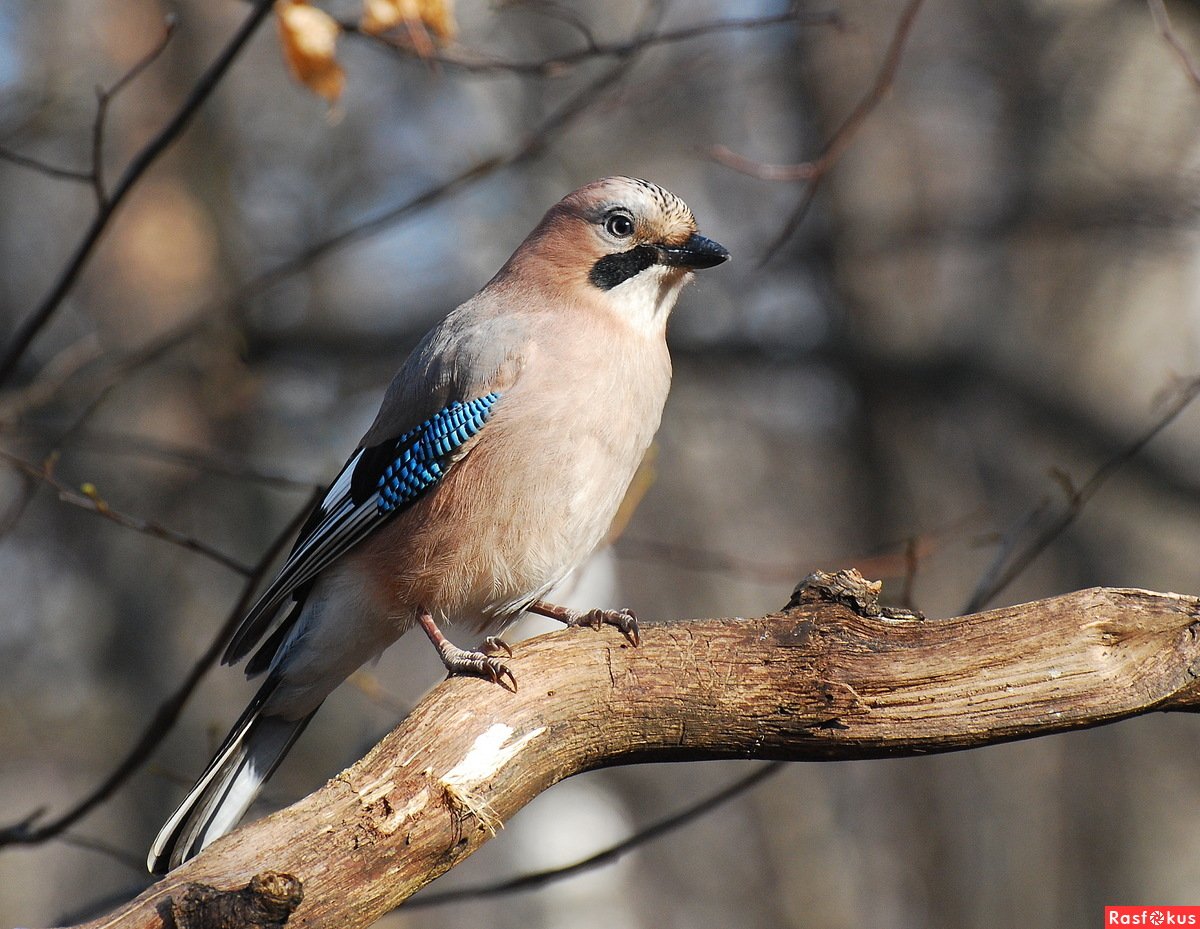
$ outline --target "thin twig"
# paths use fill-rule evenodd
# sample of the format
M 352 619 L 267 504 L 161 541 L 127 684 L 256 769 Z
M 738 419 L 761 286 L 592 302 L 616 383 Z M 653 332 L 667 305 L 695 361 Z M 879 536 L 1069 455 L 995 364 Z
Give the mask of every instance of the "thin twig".
M 339 24 L 347 33 L 361 36 L 405 57 L 416 57 L 473 73 L 490 73 L 497 72 L 545 77 L 558 77 L 581 63 L 599 58 L 612 57 L 620 58 L 657 46 L 674 44 L 723 32 L 755 30 L 785 24 L 814 25 L 838 25 L 842 20 L 836 11 L 813 12 L 796 9 L 787 12 L 764 17 L 714 20 L 676 29 L 641 35 L 621 42 L 599 43 L 591 42 L 576 50 L 532 61 L 521 61 L 490 57 L 480 54 L 444 52 L 421 54 L 410 44 L 396 38 L 363 33 L 354 21 L 344 21 Z
M 56 166 L 31 157 L 20 154 L 4 148 L 0 148 L 0 161 L 5 161 L 15 165 L 33 170 L 53 178 L 88 184 L 92 184 L 92 176 L 91 172 Z
M 589 48 L 596 48 L 599 44 L 592 29 L 581 13 L 553 0 L 513 0 L 507 3 L 497 4 L 498 10 L 503 11 L 505 7 L 512 9 L 524 8 L 551 20 L 564 24 L 578 33 Z
M 479 161 L 446 180 L 401 203 L 385 209 L 377 214 L 305 249 L 296 255 L 255 276 L 240 288 L 231 303 L 236 307 L 308 267 L 321 258 L 387 227 L 413 212 L 432 205 L 447 197 L 461 188 L 481 179 L 512 162 L 501 155 Z M 199 326 L 206 325 L 206 311 L 197 315 Z
M 175 464 L 201 472 L 274 487 L 285 490 L 312 492 L 317 486 L 316 482 L 250 466 L 235 457 L 216 454 L 144 436 L 98 431 L 76 431 L 71 436 L 70 447 L 74 449 L 102 452 L 106 454 L 132 456 Z M 57 435 L 56 431 L 41 427 L 24 427 L 23 432 L 30 436 L 45 438 Z
M 121 203 L 145 172 L 178 137 L 227 72 L 245 45 L 272 8 L 272 0 L 257 0 L 251 12 L 219 55 L 197 82 L 185 101 L 162 129 L 134 156 L 111 193 L 97 213 L 47 295 L 33 312 L 20 326 L 0 360 L 0 386 L 12 377 L 25 352 L 41 330 L 50 320 L 72 288 Z
M 176 14 L 169 12 L 164 16 L 163 31 L 158 43 L 141 58 L 130 67 L 119 79 L 104 92 L 104 96 L 110 101 L 118 95 L 131 83 L 135 80 L 152 64 L 156 61 L 166 48 L 176 29 L 178 22 Z
M 70 445 L 75 448 L 92 449 L 115 455 L 135 456 L 177 464 L 201 472 L 293 491 L 313 492 L 317 485 L 314 481 L 304 480 L 280 473 L 252 467 L 239 460 L 145 437 L 115 433 L 89 432 L 74 435 Z
M 56 399 L 67 383 L 73 379 L 77 373 L 103 356 L 103 346 L 100 339 L 94 334 L 88 334 L 65 347 L 43 365 L 34 379 L 19 389 L 6 392 L 0 398 L 0 427 L 9 427 L 28 412 L 50 403 Z
M 1191 57 L 1172 25 L 1163 0 L 1147 0 L 1147 4 L 1156 26 L 1165 41 L 1175 55 L 1188 78 L 1200 90 L 1200 67 Z
M 621 62 L 588 84 L 545 118 L 525 139 L 519 146 L 506 154 L 491 156 L 469 166 L 450 178 L 401 203 L 391 207 L 316 244 L 254 278 L 241 288 L 235 302 L 242 302 L 306 268 L 327 255 L 377 232 L 418 210 L 431 206 L 461 189 L 501 169 L 517 165 L 543 151 L 553 138 L 596 103 L 601 93 L 627 73 L 627 63 L 640 49 L 636 47 L 622 56 Z
M 514 166 L 536 155 L 601 98 L 602 92 L 626 74 L 628 60 L 636 55 L 638 49 L 634 49 L 616 66 L 606 71 L 557 108 L 512 151 L 479 160 L 451 177 L 400 203 L 392 206 L 321 241 L 255 276 L 240 286 L 228 303 L 236 316 L 238 307 L 328 255 L 379 232 L 415 212 L 433 206 L 474 183 L 504 168 Z M 207 305 L 190 319 L 122 358 L 106 380 L 110 383 L 185 342 L 210 326 L 219 312 L 217 306 Z
M 352 229 L 249 282 L 240 293 L 241 299 L 300 269 L 307 263 L 414 210 L 440 199 L 464 184 L 479 178 L 503 165 L 513 164 L 531 156 L 542 149 L 551 135 L 562 130 L 594 101 L 602 90 L 628 72 L 621 64 L 606 72 L 550 115 L 539 130 L 533 133 L 508 157 L 487 159 L 448 181 L 403 204 Z M 183 704 L 198 681 L 220 654 L 225 640 L 248 604 L 249 596 L 265 569 L 261 562 L 250 578 L 245 592 L 217 639 L 177 692 L 163 704 L 136 746 L 106 781 L 77 806 L 49 823 L 34 825 L 44 812 L 39 810 L 0 832 L 0 845 L 43 841 L 75 822 L 113 792 L 144 760 L 174 723 Z M 174 347 L 211 324 L 211 313 L 205 312 L 126 357 L 119 364 L 120 370 L 126 372 Z M 299 526 L 299 516 L 270 554 Z M 41 479 L 40 470 L 24 462 Z M 636 49 L 622 60 L 626 61 L 636 55 Z
M 49 463 L 40 467 L 6 451 L 0 449 L 0 459 L 27 476 L 50 486 L 56 490 L 61 501 L 95 514 L 125 528 L 164 541 L 200 555 L 244 577 L 253 575 L 253 568 L 208 544 L 153 521 L 131 516 L 115 509 L 103 499 L 92 485 L 86 484 L 78 491 L 62 482 L 55 476 Z
M 36 495 L 39 484 L 37 480 L 26 474 L 18 472 L 22 484 L 0 516 L 0 539 L 4 538 L 15 529 L 27 511 L 30 504 Z
M 93 382 L 85 385 L 91 388 L 88 406 L 92 409 L 103 395 L 122 383 L 136 372 L 184 344 L 212 325 L 210 314 L 217 312 L 215 307 L 209 306 L 194 316 L 126 353 L 111 363 L 110 367 L 97 374 Z M 0 425 L 8 425 L 50 403 L 60 399 L 71 381 L 73 372 L 62 373 L 48 379 L 44 369 L 35 380 L 22 390 L 4 394 L 4 400 L 0 404 Z M 87 365 L 79 364 L 78 369 Z M 70 352 L 69 348 L 61 354 Z
M 433 206 L 462 189 L 504 168 L 515 166 L 541 153 L 554 139 L 603 98 L 603 92 L 628 74 L 629 63 L 636 58 L 642 48 L 635 46 L 615 65 L 587 84 L 552 112 L 515 148 L 507 153 L 481 159 L 453 176 L 408 199 L 331 236 L 252 278 L 240 287 L 229 302 L 232 314 L 236 315 L 240 306 L 289 277 L 307 269 L 322 258 L 386 228 L 415 212 Z M 211 325 L 219 310 L 209 305 L 187 321 L 126 356 L 119 363 L 119 373 L 109 375 L 108 384 L 188 340 Z
M 609 52 L 620 59 L 617 65 L 601 74 L 553 112 L 512 151 L 482 159 L 404 202 L 397 204 L 314 245 L 257 275 L 241 286 L 229 302 L 236 308 L 326 256 L 389 227 L 409 215 L 432 206 L 501 169 L 514 166 L 538 154 L 599 100 L 601 93 L 627 73 L 629 61 L 648 46 L 636 38 Z M 117 373 L 106 378 L 109 385 L 150 360 L 191 338 L 211 325 L 219 310 L 207 305 L 191 319 L 122 359 Z M 712 23 L 678 31 L 687 32 L 716 27 Z M 774 24 L 779 16 L 758 21 L 764 25 Z M 737 21 L 724 21 L 727 28 L 733 28 Z M 673 33 L 642 33 L 670 37 Z M 0 366 L 0 381 L 4 376 L 4 369 Z
M 36 844 L 57 836 L 111 796 L 147 759 L 174 725 L 188 699 L 204 675 L 214 666 L 225 647 L 226 642 L 240 621 L 256 590 L 279 553 L 300 526 L 321 495 L 317 492 L 274 540 L 254 567 L 238 598 L 212 642 L 177 689 L 158 708 L 137 742 L 106 779 L 73 807 L 48 822 L 35 825 L 45 812 L 39 809 L 23 819 L 0 830 L 0 847 L 10 844 Z
M 1200 394 L 1200 376 L 1185 383 L 1176 398 L 1154 424 L 1136 440 L 1099 466 L 1083 485 L 1076 490 L 1067 480 L 1061 480 L 1067 504 L 1060 512 L 1055 512 L 1050 500 L 1043 500 L 1022 518 L 1010 532 L 992 564 L 980 580 L 963 610 L 964 614 L 978 612 L 1013 581 L 1073 523 L 1086 505 L 1113 476 L 1183 412 Z
M 807 185 L 799 203 L 765 251 L 759 266 L 767 263 L 799 227 L 814 202 L 817 189 L 827 173 L 849 146 L 863 124 L 891 89 L 903 57 L 904 49 L 924 0 L 909 0 L 898 21 L 872 85 L 825 144 L 817 158 L 811 161 L 789 166 L 759 164 L 722 146 L 715 147 L 710 151 L 714 160 L 742 173 L 770 180 L 805 180 Z
M 776 761 L 767 763 L 727 786 L 676 813 L 640 830 L 625 840 L 573 864 L 535 872 L 497 883 L 470 886 L 453 890 L 416 896 L 406 901 L 403 906 L 405 910 L 470 900 L 485 899 L 535 889 L 611 863 L 633 850 L 688 824 L 746 792 L 785 767 L 788 762 Z
M 103 156 L 104 136 L 109 105 L 121 92 L 160 56 L 170 42 L 177 24 L 177 17 L 169 12 L 164 20 L 164 30 L 159 42 L 127 71 L 109 88 L 96 87 L 97 107 L 92 129 L 92 184 L 99 210 L 103 210 L 108 202 L 103 166 Z

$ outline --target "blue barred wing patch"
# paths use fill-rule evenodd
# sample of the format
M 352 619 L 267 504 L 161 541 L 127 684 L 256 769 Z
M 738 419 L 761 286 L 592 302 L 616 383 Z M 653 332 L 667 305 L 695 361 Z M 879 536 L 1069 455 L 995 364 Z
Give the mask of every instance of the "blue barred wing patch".
M 484 396 L 465 402 L 456 401 L 398 439 L 395 444 L 395 457 L 384 469 L 377 482 L 377 507 L 380 513 L 389 513 L 410 503 L 443 478 L 454 453 L 483 428 L 499 395 L 494 391 Z
M 455 401 L 397 439 L 361 449 L 349 460 L 307 523 L 279 574 L 248 613 L 227 648 L 223 661 L 228 664 L 243 656 L 265 634 L 283 603 L 322 571 L 441 480 L 456 460 L 456 453 L 483 428 L 501 394 L 493 392 L 465 402 Z

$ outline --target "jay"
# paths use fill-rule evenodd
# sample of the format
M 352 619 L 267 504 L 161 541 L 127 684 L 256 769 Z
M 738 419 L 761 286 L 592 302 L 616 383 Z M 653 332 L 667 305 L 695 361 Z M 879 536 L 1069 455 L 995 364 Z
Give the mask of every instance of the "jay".
M 473 674 L 516 686 L 511 670 L 496 654 L 459 649 L 445 638 L 438 623 L 456 621 L 478 636 L 498 632 L 525 610 L 573 625 L 614 625 L 637 643 L 637 623 L 629 611 L 572 611 L 541 599 L 601 544 L 660 421 L 672 373 L 665 335 L 668 316 L 693 270 L 715 266 L 730 257 L 724 247 L 698 234 L 694 215 L 680 198 L 647 180 L 611 176 L 579 188 L 555 205 L 486 286 L 427 333 L 394 376 L 371 427 L 306 523 L 278 575 L 247 614 L 223 656 L 227 665 L 250 655 L 247 676 L 265 675 L 263 684 L 183 803 L 163 826 L 149 853 L 148 867 L 157 874 L 175 867 L 233 828 L 324 700 L 340 683 L 415 625 L 424 629 L 450 673 Z

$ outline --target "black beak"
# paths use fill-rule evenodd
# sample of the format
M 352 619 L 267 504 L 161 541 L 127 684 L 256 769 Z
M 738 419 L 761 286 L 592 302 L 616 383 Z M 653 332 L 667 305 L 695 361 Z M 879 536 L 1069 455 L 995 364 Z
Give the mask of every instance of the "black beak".
M 716 242 L 698 234 L 692 234 L 682 245 L 672 247 L 658 246 L 659 258 L 661 264 L 692 269 L 700 269 L 712 267 L 722 263 L 730 257 L 729 251 Z

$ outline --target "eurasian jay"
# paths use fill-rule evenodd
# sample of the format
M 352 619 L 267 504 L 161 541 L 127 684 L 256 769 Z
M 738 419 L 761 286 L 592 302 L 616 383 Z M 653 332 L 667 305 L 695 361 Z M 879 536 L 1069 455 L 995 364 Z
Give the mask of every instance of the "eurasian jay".
M 250 655 L 247 676 L 265 673 L 265 681 L 198 781 L 158 834 L 147 862 L 155 874 L 175 867 L 233 828 L 324 700 L 340 683 L 416 624 L 426 631 L 450 673 L 469 673 L 516 685 L 507 663 L 492 654 L 461 649 L 448 642 L 436 624 L 453 620 L 480 636 L 498 632 L 526 609 L 575 625 L 615 625 L 637 643 L 637 623 L 628 611 L 575 612 L 540 599 L 600 545 L 660 422 L 672 373 L 665 335 L 668 316 L 694 269 L 712 267 L 729 258 L 724 247 L 698 234 L 692 211 L 674 194 L 644 180 L 612 176 L 581 187 L 554 206 L 489 283 L 432 329 L 407 358 L 387 390 L 374 423 L 307 521 L 280 572 L 246 616 L 223 656 L 227 665 Z

